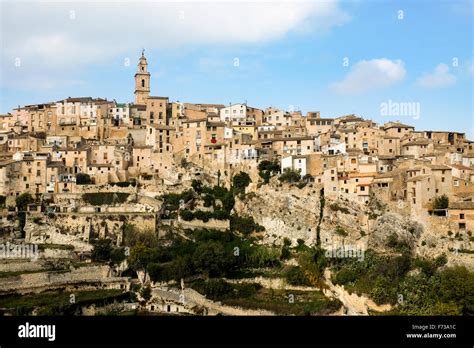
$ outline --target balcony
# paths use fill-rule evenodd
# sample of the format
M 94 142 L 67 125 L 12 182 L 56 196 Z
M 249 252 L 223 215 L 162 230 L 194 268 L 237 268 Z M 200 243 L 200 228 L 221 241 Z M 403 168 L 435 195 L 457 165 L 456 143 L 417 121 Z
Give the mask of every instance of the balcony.
M 78 124 L 74 121 L 67 122 L 63 121 L 60 121 L 59 124 L 61 126 L 75 126 Z

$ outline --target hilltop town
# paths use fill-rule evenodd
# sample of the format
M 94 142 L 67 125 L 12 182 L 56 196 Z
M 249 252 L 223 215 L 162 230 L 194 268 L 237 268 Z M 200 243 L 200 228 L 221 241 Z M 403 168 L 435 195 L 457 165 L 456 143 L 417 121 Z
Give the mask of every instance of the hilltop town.
M 410 301 L 410 293 L 403 292 L 412 277 L 439 277 L 441 285 L 447 272 L 469 272 L 473 270 L 474 192 L 474 141 L 468 140 L 463 132 L 419 130 L 399 120 L 388 120 L 382 125 L 357 115 L 322 117 L 319 112 L 284 111 L 270 106 L 264 110 L 245 104 L 201 104 L 172 101 L 167 97 L 150 95 L 151 75 L 143 51 L 135 73 L 134 103 L 88 97 L 70 97 L 54 102 L 22 106 L 0 116 L 0 237 L 3 255 L 0 261 L 0 306 L 5 313 L 15 314 L 24 304 L 25 314 L 59 313 L 57 307 L 37 300 L 50 297 L 68 304 L 71 314 L 97 314 L 101 311 L 206 314 L 365 314 L 388 311 L 407 314 L 461 314 L 474 310 L 443 300 L 419 308 Z M 5 255 L 10 246 L 29 247 L 35 256 Z M 372 267 L 386 263 L 387 269 Z

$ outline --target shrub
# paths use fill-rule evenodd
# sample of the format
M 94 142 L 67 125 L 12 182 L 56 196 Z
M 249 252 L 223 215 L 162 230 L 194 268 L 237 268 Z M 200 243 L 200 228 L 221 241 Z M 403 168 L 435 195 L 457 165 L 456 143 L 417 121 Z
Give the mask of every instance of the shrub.
M 335 232 L 336 234 L 344 237 L 348 236 L 348 234 L 345 230 L 345 229 L 339 226 L 337 226 L 335 230 Z
M 180 216 L 183 220 L 187 221 L 190 221 L 194 219 L 194 213 L 188 210 L 181 210 L 180 212 Z
M 247 235 L 255 231 L 256 232 L 260 232 L 265 230 L 265 228 L 254 221 L 253 217 L 241 217 L 237 215 L 231 215 L 230 218 L 230 229 L 233 231 L 238 231 L 244 234 L 245 235 Z
M 197 211 L 193 213 L 195 218 L 204 222 L 208 222 L 212 217 L 212 213 L 211 212 L 203 211 Z
M 205 207 L 209 207 L 213 206 L 215 201 L 212 195 L 208 194 L 205 194 L 203 198 Z
M 330 204 L 329 208 L 333 211 L 339 211 L 345 214 L 349 214 L 350 213 L 348 208 L 339 206 L 335 201 L 334 203 Z
M 222 203 L 223 207 L 223 211 L 224 210 L 230 214 L 230 213 L 234 206 L 235 202 L 235 200 L 232 191 L 227 190 L 225 187 L 215 186 L 210 191 L 209 189 L 209 193 L 212 194 L 215 199 L 219 199 Z
M 399 240 L 397 234 L 393 233 L 387 238 L 386 245 L 386 246 L 395 250 L 401 252 L 409 251 L 411 249 L 410 246 L 407 241 Z
M 310 286 L 311 284 L 302 270 L 301 267 L 297 266 L 293 266 L 286 272 L 285 276 L 287 283 L 291 285 L 298 286 Z
M 187 190 L 180 193 L 181 194 L 171 193 L 165 194 L 160 197 L 163 201 L 165 207 L 169 210 L 174 211 L 179 209 L 180 202 L 182 199 L 184 203 L 186 203 L 190 201 L 194 198 L 194 194 L 193 190 Z
M 229 219 L 229 215 L 226 211 L 222 210 L 216 210 L 212 215 L 213 218 L 219 220 L 224 220 Z
M 358 274 L 353 270 L 346 268 L 344 268 L 337 272 L 334 279 L 336 284 L 345 285 L 349 283 L 353 282 L 358 278 Z
M 255 283 L 245 284 L 232 284 L 225 281 L 221 279 L 210 279 L 207 281 L 196 282 L 191 286 L 199 292 L 205 294 L 207 298 L 217 301 L 233 298 L 247 298 L 252 296 L 256 294 L 259 289 L 261 289 L 260 285 Z
M 325 269 L 327 264 L 327 260 L 325 256 L 325 253 L 324 249 L 318 247 L 301 254 L 298 261 L 303 271 L 311 284 L 316 286 L 320 285 L 320 281 Z
M 303 189 L 306 185 L 307 183 L 305 182 L 301 182 L 296 185 L 298 187 L 296 188 Z

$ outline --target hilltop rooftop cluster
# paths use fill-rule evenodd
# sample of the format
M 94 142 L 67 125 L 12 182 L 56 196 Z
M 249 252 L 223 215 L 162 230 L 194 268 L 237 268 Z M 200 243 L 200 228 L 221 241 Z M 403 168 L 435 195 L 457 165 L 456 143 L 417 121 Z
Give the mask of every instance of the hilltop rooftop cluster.
M 301 180 L 322 185 L 325 197 L 344 198 L 366 204 L 375 192 L 378 197 L 407 207 L 412 213 L 436 210 L 435 200 L 446 194 L 454 215 L 450 216 L 460 229 L 473 229 L 472 219 L 465 219 L 474 210 L 474 142 L 467 140 L 464 133 L 445 131 L 418 131 L 412 126 L 396 121 L 380 125 L 355 115 L 335 117 L 321 117 L 320 112 L 285 111 L 270 107 L 264 110 L 241 103 L 231 105 L 172 102 L 168 97 L 150 96 L 150 75 L 146 58 L 142 52 L 135 76 L 135 99 L 133 103 L 121 103 L 104 99 L 87 97 L 71 97 L 55 102 L 21 106 L 0 117 L 0 144 L 2 151 L 0 162 L 0 195 L 5 196 L 7 204 L 12 204 L 21 193 L 29 192 L 34 196 L 49 194 L 78 192 L 78 186 L 83 183 L 98 185 L 133 181 L 145 184 L 177 185 L 182 180 L 187 163 L 203 171 L 230 183 L 233 176 L 241 171 L 248 173 L 254 183 L 261 181 L 258 165 L 262 160 L 277 164 L 281 172 L 297 172 Z

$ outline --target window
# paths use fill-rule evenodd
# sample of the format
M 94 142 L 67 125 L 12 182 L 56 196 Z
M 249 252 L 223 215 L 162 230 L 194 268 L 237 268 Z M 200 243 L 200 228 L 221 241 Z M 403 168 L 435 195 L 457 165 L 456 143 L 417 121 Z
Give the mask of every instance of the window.
M 141 87 L 145 87 L 145 81 L 143 78 L 141 81 Z
M 459 217 L 459 219 L 464 219 L 465 217 L 465 216 L 462 212 Z

